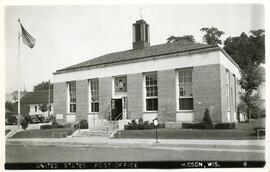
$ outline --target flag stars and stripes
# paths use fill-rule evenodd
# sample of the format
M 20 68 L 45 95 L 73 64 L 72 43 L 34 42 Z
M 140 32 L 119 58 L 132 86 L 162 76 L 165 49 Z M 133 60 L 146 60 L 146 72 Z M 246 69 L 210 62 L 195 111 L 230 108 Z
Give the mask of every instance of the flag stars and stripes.
M 21 23 L 20 22 L 21 30 L 21 36 L 24 44 L 25 44 L 31 48 L 32 48 L 34 47 L 36 42 L 35 38 L 32 37 L 25 29 Z

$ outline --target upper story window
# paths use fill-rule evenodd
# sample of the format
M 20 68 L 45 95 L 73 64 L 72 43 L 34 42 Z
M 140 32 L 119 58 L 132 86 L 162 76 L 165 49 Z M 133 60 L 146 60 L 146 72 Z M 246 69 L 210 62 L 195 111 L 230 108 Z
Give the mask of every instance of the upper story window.
M 92 79 L 94 80 L 89 80 L 90 90 L 90 97 L 89 95 L 90 99 L 90 112 L 99 112 L 99 84 L 98 79 Z
M 146 111 L 157 111 L 158 109 L 158 94 L 157 77 L 157 73 L 155 72 L 153 73 L 146 73 L 145 76 L 145 84 L 146 102 Z
M 76 112 L 76 82 L 74 81 L 70 82 L 67 83 L 68 87 L 68 104 L 69 108 L 68 111 L 72 113 Z
M 192 68 L 184 68 L 186 69 L 182 69 L 178 70 L 178 84 L 179 98 L 178 96 L 179 102 L 179 110 L 193 110 L 193 91 L 192 74 Z

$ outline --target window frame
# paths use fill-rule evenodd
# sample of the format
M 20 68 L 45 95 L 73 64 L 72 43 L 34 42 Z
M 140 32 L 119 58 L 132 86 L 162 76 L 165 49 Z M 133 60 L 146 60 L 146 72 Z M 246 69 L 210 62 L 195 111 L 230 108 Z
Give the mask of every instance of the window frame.
M 230 112 L 231 110 L 231 96 L 230 81 L 230 72 L 227 68 L 226 70 L 226 96 L 227 108 L 227 112 Z
M 89 101 L 88 99 L 89 105 L 89 113 L 99 113 L 99 82 L 98 78 L 94 79 L 89 79 L 88 81 L 88 85 Z M 97 100 L 95 101 L 94 102 L 92 98 L 93 92 L 96 92 Z M 95 107 L 95 110 L 94 112 L 93 110 L 94 108 L 92 108 L 93 104 L 96 108 L 96 103 L 98 107 L 97 111 Z M 95 86 L 91 84 L 95 82 L 96 82 L 96 85 Z M 95 87 L 96 88 L 95 90 L 91 89 Z
M 67 105 L 67 109 L 68 113 L 71 113 L 72 114 L 77 112 L 77 106 L 76 91 L 76 81 L 69 81 L 71 82 L 67 82 L 67 94 L 68 98 L 67 101 L 68 99 Z M 71 93 L 73 93 L 75 97 L 75 102 L 71 101 L 72 97 L 71 99 Z M 69 92 L 71 91 L 70 89 L 70 85 L 73 84 L 74 84 L 74 89 L 73 91 L 75 92 Z M 71 111 L 71 105 L 75 105 L 75 111 Z
M 157 72 L 148 72 L 143 74 L 144 78 L 144 85 L 143 83 L 144 89 L 144 111 L 147 112 L 158 112 L 158 83 Z M 146 101 L 151 99 L 156 99 L 157 101 L 157 106 L 156 110 L 147 110 L 147 102 L 149 101 Z M 147 76 L 151 76 L 149 75 L 154 75 L 156 80 L 152 86 L 151 84 L 151 80 L 149 80 L 149 86 L 147 83 Z M 148 90 L 152 90 L 152 93 L 151 91 L 149 96 L 148 94 L 149 94 Z
M 194 111 L 194 101 L 193 103 L 194 96 L 193 79 L 193 68 L 191 67 L 187 67 L 189 68 L 184 68 L 176 69 L 176 95 L 177 93 L 176 100 L 177 98 L 176 105 L 176 110 L 180 112 L 187 112 Z M 180 109 L 180 100 L 183 99 L 192 99 L 192 109 Z M 189 93 L 190 91 L 192 95 L 181 95 L 180 90 L 181 87 L 179 86 L 183 86 L 182 88 L 185 88 L 184 85 L 192 87 L 190 88 L 189 89 Z M 183 72 L 190 72 L 190 74 L 188 75 L 181 75 L 184 77 L 181 79 L 182 81 L 181 83 L 180 78 L 180 73 Z M 191 81 L 187 82 L 185 82 L 185 78 L 190 78 Z M 184 92 L 185 89 L 183 89 Z

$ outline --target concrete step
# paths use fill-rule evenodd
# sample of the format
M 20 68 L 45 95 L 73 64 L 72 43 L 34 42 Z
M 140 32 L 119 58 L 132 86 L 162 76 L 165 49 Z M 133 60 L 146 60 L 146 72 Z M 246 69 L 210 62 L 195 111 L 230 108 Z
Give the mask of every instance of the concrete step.
M 73 135 L 72 137 L 92 137 L 90 138 L 96 137 L 100 137 L 107 138 L 108 136 L 110 137 L 114 131 L 118 130 L 118 121 L 112 121 L 102 120 L 97 123 L 96 123 L 95 127 L 92 127 L 92 129 L 89 125 L 90 128 L 85 130 L 80 130 Z
M 117 120 L 116 122 L 109 121 L 105 121 L 101 123 L 93 128 L 89 129 L 91 130 L 102 131 L 107 131 L 107 129 L 110 130 L 114 130 L 118 129 L 118 124 Z
M 106 131 L 99 131 L 101 130 L 97 131 L 83 130 L 80 131 L 79 131 L 74 135 L 72 136 L 75 137 L 100 137 L 107 138 L 108 136 L 110 137 L 114 131 L 115 130 L 109 130 L 108 132 Z

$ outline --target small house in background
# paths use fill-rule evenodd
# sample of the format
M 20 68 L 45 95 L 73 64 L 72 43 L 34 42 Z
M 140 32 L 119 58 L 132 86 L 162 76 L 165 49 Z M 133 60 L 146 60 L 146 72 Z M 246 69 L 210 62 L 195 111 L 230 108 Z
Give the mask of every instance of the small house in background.
M 13 91 L 12 93 L 6 94 L 5 95 L 5 101 L 8 101 L 14 103 L 18 100 L 18 91 Z M 27 92 L 26 91 L 26 90 L 22 91 L 21 90 L 20 95 L 21 100 Z
M 51 114 L 53 114 L 53 90 L 50 90 L 50 96 L 49 95 L 49 91 L 47 90 L 39 90 L 41 91 L 28 92 L 21 100 L 21 102 L 28 105 L 29 107 L 29 115 L 38 115 L 42 116 L 46 118 Z M 48 103 L 50 103 L 50 107 L 50 111 L 48 111 Z M 49 97 L 50 97 L 50 102 L 48 101 Z

